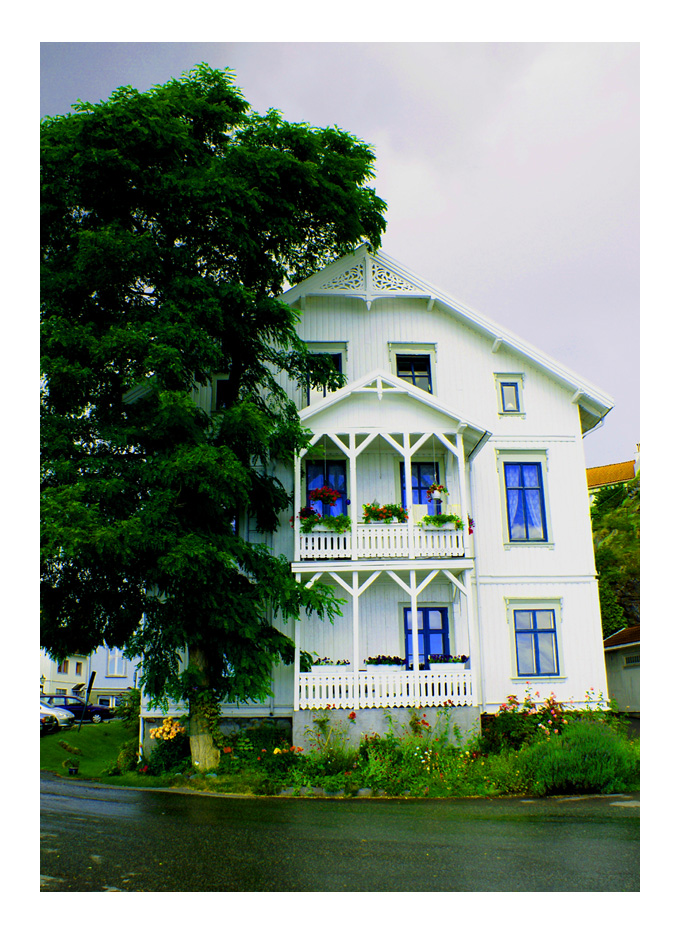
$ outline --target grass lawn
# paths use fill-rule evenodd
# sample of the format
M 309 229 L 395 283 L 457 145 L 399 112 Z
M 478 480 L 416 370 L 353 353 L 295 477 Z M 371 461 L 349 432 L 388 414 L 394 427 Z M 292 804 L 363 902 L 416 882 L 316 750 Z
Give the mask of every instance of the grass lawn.
M 65 760 L 72 758 L 77 755 L 63 749 L 61 742 L 80 751 L 79 779 L 96 779 L 107 781 L 105 772 L 115 761 L 120 747 L 127 741 L 137 736 L 137 731 L 126 727 L 121 720 L 112 720 L 98 724 L 84 723 L 79 731 L 76 727 L 40 738 L 40 767 L 62 776 L 68 775 L 68 767 L 63 765 Z

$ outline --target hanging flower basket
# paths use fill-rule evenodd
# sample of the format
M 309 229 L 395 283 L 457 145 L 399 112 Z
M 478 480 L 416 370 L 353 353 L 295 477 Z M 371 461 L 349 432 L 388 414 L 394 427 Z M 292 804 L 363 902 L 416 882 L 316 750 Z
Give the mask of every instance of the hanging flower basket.
M 325 505 L 335 505 L 336 501 L 342 496 L 340 492 L 328 486 L 324 486 L 324 487 L 311 489 L 308 493 L 309 500 L 313 502 L 319 501 Z
M 428 501 L 431 502 L 434 500 L 441 500 L 444 494 L 448 494 L 447 488 L 441 484 L 432 484 L 426 491 Z

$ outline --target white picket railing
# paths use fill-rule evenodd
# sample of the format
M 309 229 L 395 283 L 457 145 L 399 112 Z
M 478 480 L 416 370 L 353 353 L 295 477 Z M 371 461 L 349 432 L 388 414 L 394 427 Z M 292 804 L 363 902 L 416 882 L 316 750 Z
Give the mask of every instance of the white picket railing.
M 410 541 L 408 524 L 358 524 L 355 530 L 337 534 L 327 530 L 319 530 L 300 535 L 300 560 L 318 560 L 338 558 L 352 558 L 356 539 L 356 555 L 357 559 L 378 558 L 397 558 L 464 557 L 463 531 L 441 528 L 412 527 L 412 536 Z
M 475 705 L 472 674 L 469 670 L 448 673 L 425 671 L 416 672 L 391 669 L 336 673 L 311 672 L 299 674 L 298 708 L 303 709 L 313 709 L 324 708 L 330 705 L 341 708 L 418 707 L 418 706 Z

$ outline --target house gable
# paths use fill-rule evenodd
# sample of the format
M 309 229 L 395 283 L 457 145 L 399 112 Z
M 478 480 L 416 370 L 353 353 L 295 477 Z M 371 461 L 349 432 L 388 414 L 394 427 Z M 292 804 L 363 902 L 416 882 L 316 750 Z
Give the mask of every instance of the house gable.
M 494 356 L 505 350 L 535 366 L 568 392 L 572 403 L 578 406 L 582 432 L 590 431 L 602 420 L 613 406 L 613 399 L 595 386 L 509 331 L 423 280 L 380 250 L 371 251 L 367 245 L 363 245 L 351 254 L 341 258 L 286 292 L 282 297 L 284 301 L 304 312 L 308 297 L 334 297 L 357 300 L 363 304 L 366 311 L 382 300 L 421 300 L 425 309 L 436 308 L 485 337 Z

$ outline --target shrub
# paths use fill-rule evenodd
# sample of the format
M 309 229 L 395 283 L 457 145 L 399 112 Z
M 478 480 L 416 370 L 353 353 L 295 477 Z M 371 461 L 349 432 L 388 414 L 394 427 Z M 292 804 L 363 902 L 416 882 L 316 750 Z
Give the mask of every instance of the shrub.
M 636 744 L 623 738 L 616 729 L 603 721 L 591 720 L 577 720 L 567 725 L 561 735 L 552 737 L 523 750 L 521 760 L 526 776 L 530 777 L 534 792 L 541 795 L 584 793 L 599 793 L 610 794 L 636 790 L 639 786 L 639 750 Z
M 180 769 L 190 765 L 190 747 L 188 738 L 184 736 L 179 736 L 174 739 L 161 741 L 153 748 L 147 759 L 148 772 L 155 775 Z

